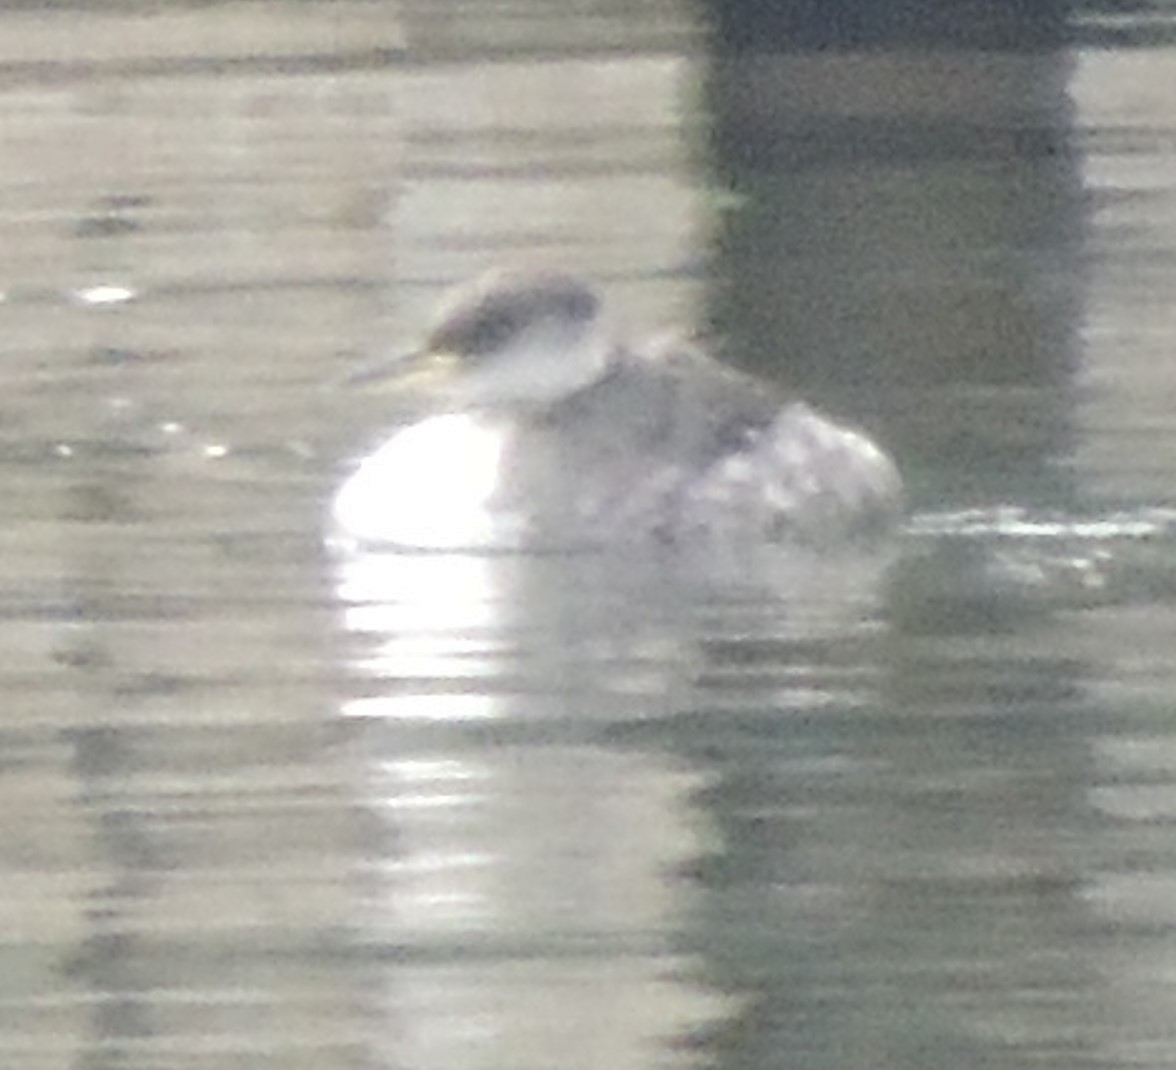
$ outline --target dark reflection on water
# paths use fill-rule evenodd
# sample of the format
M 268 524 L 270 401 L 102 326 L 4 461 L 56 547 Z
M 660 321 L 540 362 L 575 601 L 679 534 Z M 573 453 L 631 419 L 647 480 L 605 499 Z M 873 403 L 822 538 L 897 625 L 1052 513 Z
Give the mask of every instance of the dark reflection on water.
M 888 51 L 720 51 L 707 68 L 717 174 L 737 200 L 717 236 L 719 276 L 713 315 L 734 362 L 764 371 L 799 391 L 885 429 L 919 495 L 970 504 L 1010 494 L 1071 505 L 1074 491 L 1063 463 L 1073 444 L 1074 375 L 1079 364 L 1087 205 L 1068 89 L 1075 66 L 1059 23 L 1049 41 L 1027 26 L 1021 36 L 1034 45 L 1018 52 L 971 47 L 913 47 L 901 34 Z
M 1169 614 L 1118 576 L 1170 576 L 1176 548 L 1170 516 L 1158 514 L 1085 525 L 1000 513 L 927 517 L 914 526 L 894 569 L 867 559 L 794 561 L 792 571 L 747 572 L 740 584 L 615 561 L 370 553 L 342 563 L 338 576 L 363 688 L 345 712 L 362 724 L 375 808 L 401 846 L 377 894 L 370 937 L 411 965 L 391 972 L 390 1015 L 412 1008 L 423 1060 L 483 1063 L 446 1047 L 480 1021 L 519 1065 L 541 1065 L 573 1037 L 590 1066 L 607 1057 L 590 1042 L 602 1020 L 640 1065 L 658 1036 L 721 1065 L 871 1065 L 939 1059 L 1066 1066 L 1079 1056 L 1115 1066 L 1139 1029 L 1166 1036 L 1165 1018 L 1107 1012 L 1106 949 L 1133 943 L 1116 916 L 1149 909 L 1121 884 L 1123 822 L 1109 819 L 1124 789 L 1107 755 L 1137 761 L 1137 735 L 1158 730 L 1160 713 L 1109 695 L 1094 652 L 1117 632 L 1122 614 L 1145 613 L 1160 626 Z M 991 569 L 1008 550 L 1007 568 L 966 588 L 935 554 L 968 539 Z M 559 984 L 578 1009 L 552 1024 L 534 1014 Z M 1165 668 L 1141 654 L 1162 693 L 1170 684 Z
M 1172 768 L 1176 435 L 1169 367 L 1176 216 L 1170 99 L 1176 62 L 1158 27 L 1168 9 L 1082 11 L 1078 37 L 1033 54 L 801 56 L 783 73 L 795 107 L 773 152 L 786 166 L 715 183 L 698 108 L 720 99 L 699 53 L 700 26 L 678 6 L 256 3 L 9 7 L 0 19 L 4 356 L 0 460 L 9 520 L 0 532 L 5 719 L 0 730 L 0 1061 L 7 1067 L 1031 1066 L 1171 1066 L 1174 864 Z M 440 287 L 497 259 L 537 256 L 597 275 L 635 325 L 700 321 L 717 308 L 730 354 L 767 369 L 782 337 L 792 344 L 779 372 L 902 449 L 919 510 L 886 560 L 683 563 L 371 554 L 341 561 L 322 550 L 323 508 L 343 457 L 389 419 L 322 385 L 415 329 Z M 1138 51 L 1081 47 L 1089 33 L 1153 41 Z

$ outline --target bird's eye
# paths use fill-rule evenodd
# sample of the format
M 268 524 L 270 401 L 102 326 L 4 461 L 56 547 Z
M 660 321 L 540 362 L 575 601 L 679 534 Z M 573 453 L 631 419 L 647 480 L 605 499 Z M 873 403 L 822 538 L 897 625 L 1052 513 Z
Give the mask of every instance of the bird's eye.
M 579 287 L 550 284 L 539 288 L 522 288 L 499 292 L 449 315 L 431 336 L 429 348 L 473 358 L 485 357 L 509 347 L 521 337 L 532 331 L 552 330 L 560 334 L 582 327 L 595 317 L 598 301 L 591 292 Z
M 509 309 L 482 309 L 453 318 L 431 336 L 429 346 L 430 350 L 474 357 L 485 355 L 505 346 L 521 327 L 518 316 Z
M 474 356 L 489 353 L 504 347 L 520 330 L 522 325 L 517 314 L 505 309 L 486 311 L 472 323 L 464 352 Z

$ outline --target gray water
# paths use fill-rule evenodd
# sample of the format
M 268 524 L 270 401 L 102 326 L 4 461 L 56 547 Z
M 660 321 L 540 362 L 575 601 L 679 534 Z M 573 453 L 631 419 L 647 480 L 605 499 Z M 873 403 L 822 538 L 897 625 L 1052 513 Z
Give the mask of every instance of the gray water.
M 752 178 L 709 162 L 706 115 L 725 106 L 692 12 L 668 1 L 640 5 L 257 3 L 27 7 L 0 11 L 2 471 L 3 725 L 0 729 L 0 1064 L 23 1068 L 366 1067 L 1169 1067 L 1176 1059 L 1176 657 L 1176 383 L 1169 351 L 1176 333 L 1176 56 L 1165 11 L 1089 21 L 1050 55 L 826 55 L 750 73 L 790 85 L 808 157 Z M 444 286 L 496 261 L 539 257 L 592 274 L 632 325 L 717 324 L 726 352 L 866 425 L 894 448 L 911 482 L 914 512 L 903 536 L 877 556 L 666 564 L 465 555 L 330 554 L 322 541 L 330 492 L 389 416 L 334 384 L 351 366 L 411 339 Z M 1062 147 L 993 164 L 947 135 L 1012 115 Z M 873 131 L 886 128 L 906 147 L 879 165 Z

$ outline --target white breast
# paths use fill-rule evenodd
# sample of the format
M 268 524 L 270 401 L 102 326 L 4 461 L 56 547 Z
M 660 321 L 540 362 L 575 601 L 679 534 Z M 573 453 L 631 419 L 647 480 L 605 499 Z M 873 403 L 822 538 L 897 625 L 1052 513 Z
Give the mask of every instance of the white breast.
M 501 482 L 500 466 L 506 444 L 506 432 L 500 427 L 464 414 L 435 416 L 401 430 L 367 458 L 339 489 L 333 504 L 333 517 L 341 535 L 357 541 L 384 543 L 413 548 L 448 549 L 509 545 L 516 535 L 508 518 L 490 508 L 491 499 Z

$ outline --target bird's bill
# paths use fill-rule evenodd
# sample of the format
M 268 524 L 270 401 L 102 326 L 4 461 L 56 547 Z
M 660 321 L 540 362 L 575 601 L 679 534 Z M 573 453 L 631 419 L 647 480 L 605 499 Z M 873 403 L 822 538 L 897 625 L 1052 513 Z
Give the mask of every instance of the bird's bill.
M 462 359 L 452 353 L 427 350 L 420 350 L 387 358 L 382 358 L 369 362 L 349 373 L 344 380 L 346 386 L 381 392 L 426 392 L 443 387 L 451 381 Z

